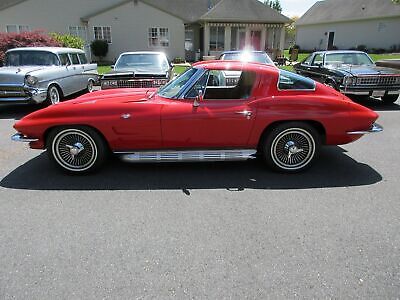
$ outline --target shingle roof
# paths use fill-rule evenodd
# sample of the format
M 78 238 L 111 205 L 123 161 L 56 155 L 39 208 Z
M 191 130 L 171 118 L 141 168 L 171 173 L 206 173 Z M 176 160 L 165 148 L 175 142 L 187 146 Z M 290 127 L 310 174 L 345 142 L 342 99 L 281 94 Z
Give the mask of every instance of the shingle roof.
M 27 1 L 25 0 L 1 0 L 0 3 L 0 10 L 2 10 L 15 5 L 20 3 L 21 2 Z
M 390 0 L 327 0 L 316 2 L 296 23 L 296 25 L 305 25 L 336 22 L 358 20 L 379 18 L 394 17 L 400 16 L 400 5 L 396 5 Z
M 263 23 L 290 23 L 291 20 L 270 7 L 261 3 L 260 1 L 254 0 L 222 0 L 218 3 L 210 10 L 202 16 L 199 20 L 208 21 L 242 22 Z

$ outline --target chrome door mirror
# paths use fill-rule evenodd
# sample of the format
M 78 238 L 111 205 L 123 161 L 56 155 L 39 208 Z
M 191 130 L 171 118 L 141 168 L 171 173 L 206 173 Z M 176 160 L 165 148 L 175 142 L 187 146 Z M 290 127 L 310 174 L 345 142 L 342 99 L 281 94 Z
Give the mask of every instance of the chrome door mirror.
M 204 99 L 203 92 L 202 90 L 198 90 L 198 94 L 195 98 L 195 99 L 193 103 L 193 107 L 198 107 L 203 100 Z

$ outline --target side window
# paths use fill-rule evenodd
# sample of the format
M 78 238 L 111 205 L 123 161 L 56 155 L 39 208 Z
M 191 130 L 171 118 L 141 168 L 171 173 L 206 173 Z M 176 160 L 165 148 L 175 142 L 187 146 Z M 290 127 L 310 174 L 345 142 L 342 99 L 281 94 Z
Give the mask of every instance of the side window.
M 79 60 L 78 55 L 77 53 L 71 53 L 70 55 L 72 62 L 73 65 L 80 64 Z
M 83 64 L 87 64 L 88 62 L 86 55 L 84 53 L 80 53 L 78 54 L 80 61 L 80 63 Z
M 70 58 L 69 60 L 68 54 L 62 53 L 64 54 L 59 54 L 59 58 L 60 58 L 61 65 L 66 66 L 68 63 L 68 65 L 72 64 L 70 62 Z
M 310 55 L 301 63 L 305 65 L 310 65 L 312 59 L 312 55 Z
M 316 54 L 313 61 L 312 65 L 315 66 L 324 64 L 323 63 L 323 54 Z
M 209 73 L 210 72 L 205 72 L 200 78 L 193 86 L 186 95 L 185 98 L 189 99 L 193 99 L 198 95 L 198 91 L 201 90 L 202 90 L 203 94 L 204 94 Z
M 280 90 L 314 90 L 315 88 L 315 82 L 312 80 L 308 78 L 287 71 L 281 70 L 280 71 L 279 75 L 278 88 Z

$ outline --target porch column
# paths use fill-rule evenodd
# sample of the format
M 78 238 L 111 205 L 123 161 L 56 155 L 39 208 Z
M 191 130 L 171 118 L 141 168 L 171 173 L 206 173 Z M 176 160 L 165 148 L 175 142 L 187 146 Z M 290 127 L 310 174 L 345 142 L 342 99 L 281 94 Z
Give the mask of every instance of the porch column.
M 266 43 L 267 29 L 264 27 L 263 26 L 261 33 L 261 39 L 260 43 L 261 45 L 261 49 L 263 52 L 266 48 Z
M 203 56 L 205 56 L 209 55 L 210 36 L 210 28 L 208 23 L 205 23 L 204 28 L 204 47 L 203 52 L 204 50 Z
M 282 24 L 280 37 L 280 41 L 279 50 L 280 48 L 282 55 L 283 53 L 283 52 L 285 44 L 285 29 L 284 24 Z
M 225 26 L 224 43 L 224 50 L 227 51 L 231 50 L 231 26 Z
M 250 48 L 251 44 L 251 29 L 248 25 L 246 28 L 245 35 L 245 48 Z

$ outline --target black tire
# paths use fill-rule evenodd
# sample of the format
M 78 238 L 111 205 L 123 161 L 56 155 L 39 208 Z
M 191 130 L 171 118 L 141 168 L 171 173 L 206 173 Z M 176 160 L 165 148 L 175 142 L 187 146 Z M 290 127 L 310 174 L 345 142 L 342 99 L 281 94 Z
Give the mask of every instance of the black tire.
M 287 122 L 279 125 L 274 128 L 265 135 L 262 142 L 262 149 L 264 158 L 267 165 L 271 168 L 276 171 L 288 173 L 295 173 L 300 172 L 310 167 L 318 155 L 321 144 L 321 138 L 315 128 L 304 122 Z
M 62 101 L 63 96 L 62 92 L 58 86 L 54 84 L 53 84 L 48 87 L 46 103 L 48 105 L 53 105 L 58 103 Z
M 399 95 L 386 95 L 382 97 L 382 101 L 385 103 L 391 104 L 392 103 L 396 102 L 399 97 Z
M 94 91 L 94 84 L 95 84 L 94 80 L 90 79 L 88 82 L 87 86 L 85 91 L 88 93 L 90 93 Z
M 47 140 L 47 152 L 50 158 L 56 165 L 56 166 L 69 173 L 79 174 L 90 173 L 100 168 L 106 160 L 108 152 L 108 147 L 102 136 L 90 127 L 80 126 L 75 127 L 62 127 L 56 128 L 49 133 Z

